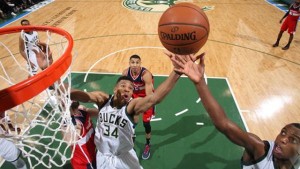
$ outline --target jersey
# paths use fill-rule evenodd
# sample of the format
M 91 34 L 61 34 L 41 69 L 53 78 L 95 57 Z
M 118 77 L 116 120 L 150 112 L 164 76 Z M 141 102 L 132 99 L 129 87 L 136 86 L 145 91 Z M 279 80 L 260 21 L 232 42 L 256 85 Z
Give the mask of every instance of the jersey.
M 300 14 L 300 3 L 299 5 L 295 5 L 297 4 L 295 3 L 291 5 L 289 9 L 289 13 L 287 17 L 283 23 L 281 27 L 281 31 L 286 31 L 287 29 L 289 34 L 294 34 L 296 31 L 297 24 Z
M 36 54 L 33 50 L 39 51 L 38 43 L 39 41 L 38 37 L 38 33 L 35 31 L 33 31 L 32 34 L 27 33 L 23 32 L 21 34 L 22 39 L 23 37 L 25 48 L 25 52 L 30 62 L 34 64 L 35 65 L 34 68 L 30 68 L 32 67 L 28 65 L 28 68 L 31 73 L 31 74 L 35 75 L 37 72 L 39 67 L 38 64 L 36 56 Z
M 23 41 L 24 39 L 25 46 L 25 50 L 27 50 L 32 51 L 33 49 L 38 50 L 39 50 L 38 45 L 39 40 L 38 35 L 39 34 L 35 31 L 31 31 L 33 32 L 31 34 L 23 32 L 22 35 Z
M 1 149 L 0 153 L 0 157 L 1 157 L 10 162 L 16 161 L 19 157 L 21 155 L 21 151 L 15 146 L 15 144 L 10 141 L 9 141 L 4 138 L 0 138 L 0 149 Z
M 144 72 L 148 70 L 147 69 L 143 67 L 142 67 L 140 72 L 139 75 L 135 76 L 131 73 L 131 69 L 129 66 L 126 76 L 128 77 L 132 80 L 134 85 L 133 98 L 140 97 L 144 97 L 146 96 L 145 83 L 142 76 L 143 76 Z M 150 122 L 151 119 L 154 114 L 155 116 L 155 107 L 152 107 L 147 110 L 147 111 L 143 113 L 143 122 Z M 153 76 L 152 77 L 152 83 L 154 83 Z M 154 89 L 153 90 L 154 92 Z
M 96 131 L 95 138 L 95 143 L 98 151 L 103 154 L 107 155 L 118 156 L 128 153 L 134 146 L 132 138 L 134 133 L 133 130 L 133 119 L 129 117 L 126 111 L 127 105 L 119 109 L 112 107 L 113 96 L 110 96 L 107 102 L 100 109 L 97 121 L 97 125 L 95 131 Z
M 293 20 L 297 21 L 299 19 L 300 13 L 300 4 L 296 5 L 298 4 L 295 3 L 291 5 L 289 11 L 289 15 L 287 17 L 292 19 Z
M 275 169 L 275 167 L 274 165 L 272 151 L 274 147 L 274 142 L 270 141 L 264 141 L 265 145 L 265 150 L 266 152 L 264 156 L 262 157 L 257 161 L 253 163 L 249 164 L 242 161 L 242 168 L 245 169 Z
M 130 78 L 133 81 L 134 87 L 133 97 L 135 98 L 136 97 L 144 97 L 146 96 L 145 83 L 142 76 L 143 76 L 144 72 L 148 70 L 146 68 L 142 67 L 139 75 L 135 76 L 131 73 L 131 69 L 129 66 L 128 71 L 126 76 Z M 152 78 L 152 83 L 154 82 L 153 79 L 153 75 Z
M 82 126 L 80 135 L 81 137 L 76 143 L 73 157 L 71 160 L 72 167 L 77 169 L 80 168 L 87 168 L 85 167 L 95 161 L 96 155 L 96 148 L 94 142 L 94 137 L 95 133 L 93 127 L 93 125 L 90 117 L 88 113 L 84 111 L 79 109 L 80 114 L 76 115 L 72 115 L 72 121 L 74 125 L 79 123 Z M 79 167 L 79 166 L 83 166 L 84 167 Z

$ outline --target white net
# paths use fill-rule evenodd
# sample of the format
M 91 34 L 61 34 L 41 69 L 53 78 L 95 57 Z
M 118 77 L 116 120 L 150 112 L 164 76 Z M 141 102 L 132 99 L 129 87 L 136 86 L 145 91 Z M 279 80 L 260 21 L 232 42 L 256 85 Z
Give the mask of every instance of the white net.
M 53 168 L 57 167 L 61 168 L 72 156 L 73 149 L 72 146 L 75 140 L 76 130 L 72 122 L 69 109 L 71 102 L 69 96 L 71 84 L 70 67 L 58 78 L 54 80 L 52 85 L 44 87 L 43 91 L 32 98 L 1 113 L 4 118 L 0 122 L 0 137 L 12 141 L 22 151 L 24 158 L 27 162 L 27 168 Z M 0 59 L 0 85 L 2 90 L 19 83 L 31 77 L 32 80 L 25 84 L 35 86 L 30 82 L 37 76 L 51 67 L 52 60 L 54 64 L 65 52 L 70 42 L 66 37 L 49 30 L 36 30 L 39 38 L 39 42 L 45 42 L 43 46 L 38 45 L 38 40 L 32 41 L 24 36 L 25 31 L 20 31 L 16 33 L 11 33 L 0 36 L 0 51 L 2 55 Z M 18 52 L 23 50 L 27 57 L 26 59 Z M 29 58 L 33 56 L 37 57 L 35 61 Z M 36 62 L 36 67 L 29 62 Z M 45 84 L 52 77 L 45 79 Z M 35 48 L 39 51 L 31 50 Z M 32 91 L 36 88 L 32 86 Z M 36 72 L 32 71 L 36 68 Z M 42 77 L 40 80 L 43 81 Z

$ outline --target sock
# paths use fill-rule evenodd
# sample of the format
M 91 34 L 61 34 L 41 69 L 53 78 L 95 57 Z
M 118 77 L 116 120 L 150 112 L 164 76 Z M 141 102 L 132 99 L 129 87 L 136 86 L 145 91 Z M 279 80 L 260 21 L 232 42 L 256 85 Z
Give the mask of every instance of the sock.
M 146 144 L 149 145 L 150 145 L 150 138 L 146 138 Z

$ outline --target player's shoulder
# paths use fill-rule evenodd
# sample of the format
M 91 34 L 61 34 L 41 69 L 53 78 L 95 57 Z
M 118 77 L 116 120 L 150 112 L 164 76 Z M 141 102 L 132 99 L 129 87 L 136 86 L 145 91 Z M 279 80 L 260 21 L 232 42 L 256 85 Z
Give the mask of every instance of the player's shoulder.
M 141 71 L 143 74 L 147 73 L 152 74 L 149 69 L 148 69 L 144 67 L 142 67 Z
M 145 68 L 142 72 L 142 76 L 145 80 L 145 77 L 149 77 L 147 78 L 152 79 L 152 75 L 153 76 L 151 72 L 147 69 Z
M 129 69 L 129 66 L 128 68 L 124 69 L 122 73 L 123 76 L 126 76 Z

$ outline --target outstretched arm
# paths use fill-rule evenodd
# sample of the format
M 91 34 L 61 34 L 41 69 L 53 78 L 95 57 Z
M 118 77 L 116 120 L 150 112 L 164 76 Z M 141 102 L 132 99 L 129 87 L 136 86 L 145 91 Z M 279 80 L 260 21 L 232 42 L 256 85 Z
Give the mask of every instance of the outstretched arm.
M 282 18 L 279 23 L 283 23 L 282 22 L 289 14 L 290 10 L 293 5 L 293 3 L 289 8 L 289 9 Z
M 109 95 L 101 91 L 88 92 L 80 91 L 82 90 L 72 89 L 71 92 L 71 98 L 72 100 L 76 100 L 82 102 L 93 102 L 97 104 L 98 105 L 102 105 L 109 97 Z
M 27 61 L 26 53 L 25 52 L 25 48 L 24 41 L 22 37 L 22 35 L 20 35 L 19 38 L 19 51 L 23 58 Z
M 289 15 L 289 11 L 285 13 L 285 14 L 281 19 L 279 23 L 283 23 L 281 22 Z
M 203 105 L 213 122 L 216 128 L 226 136 L 230 140 L 234 143 L 245 148 L 247 153 L 251 153 L 249 154 L 256 159 L 260 157 L 264 154 L 264 144 L 262 140 L 244 131 L 240 128 L 233 122 L 227 117 L 222 107 L 218 103 L 212 95 L 208 87 L 205 82 L 203 75 L 204 75 L 204 54 L 200 60 L 200 64 L 195 64 L 191 59 L 187 57 L 179 60 L 182 63 L 178 63 L 182 67 L 176 71 L 178 71 L 187 75 L 194 83 L 197 91 L 201 99 Z
M 96 108 L 89 108 L 82 105 L 80 105 L 78 109 L 80 109 L 88 113 L 89 113 L 90 116 L 94 117 L 98 116 L 99 112 L 100 111 Z

